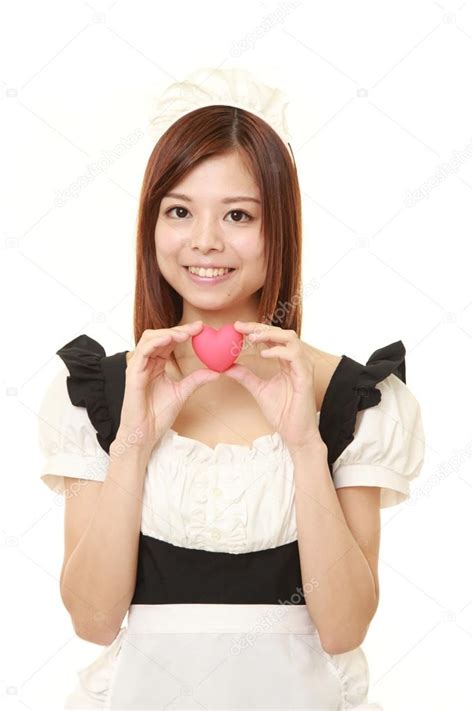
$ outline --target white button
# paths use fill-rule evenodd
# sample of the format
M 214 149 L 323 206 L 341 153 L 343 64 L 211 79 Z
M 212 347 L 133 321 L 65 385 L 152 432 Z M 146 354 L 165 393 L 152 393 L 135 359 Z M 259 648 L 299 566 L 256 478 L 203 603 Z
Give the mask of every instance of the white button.
M 214 539 L 220 539 L 221 535 L 219 530 L 216 528 L 214 529 L 213 529 L 211 533 L 211 537 Z
M 213 495 L 216 497 L 218 497 L 222 495 L 222 490 L 219 488 L 217 487 L 213 489 Z

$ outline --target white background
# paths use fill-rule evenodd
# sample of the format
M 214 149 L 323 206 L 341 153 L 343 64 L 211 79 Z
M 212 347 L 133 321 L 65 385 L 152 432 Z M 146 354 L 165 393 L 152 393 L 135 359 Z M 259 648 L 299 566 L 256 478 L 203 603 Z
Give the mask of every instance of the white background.
M 43 391 L 61 364 L 54 351 L 82 332 L 101 342 L 108 354 L 134 347 L 132 331 L 135 225 L 140 184 L 154 142 L 145 134 L 154 96 L 198 66 L 245 67 L 285 92 L 289 100 L 288 118 L 303 198 L 304 230 L 304 282 L 317 281 L 305 300 L 302 338 L 324 350 L 365 362 L 374 350 L 401 338 L 406 346 L 407 383 L 422 405 L 426 435 L 426 461 L 409 503 L 384 511 L 380 558 L 381 602 L 363 646 L 371 669 L 370 697 L 387 711 L 464 709 L 470 699 L 470 610 L 468 520 L 472 518 L 470 422 L 472 395 L 467 385 L 472 367 L 468 247 L 468 203 L 471 199 L 471 45 L 470 2 L 349 1 L 303 2 L 53 2 L 19 2 L 3 5 L 0 38 L 2 249 L 2 497 L 2 649 L 0 694 L 2 709 L 59 709 L 76 682 L 76 670 L 92 661 L 101 649 L 76 637 L 58 592 L 63 548 L 63 505 L 40 480 L 41 456 L 37 442 L 37 414 Z M 57 198 L 123 139 L 139 129 L 145 136 L 106 168 L 61 207 Z

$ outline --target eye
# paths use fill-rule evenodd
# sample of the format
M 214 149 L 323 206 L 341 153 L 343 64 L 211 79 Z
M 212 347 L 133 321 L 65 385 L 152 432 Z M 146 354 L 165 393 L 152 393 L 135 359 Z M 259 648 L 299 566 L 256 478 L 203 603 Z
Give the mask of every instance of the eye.
M 180 206 L 176 206 L 176 207 L 169 208 L 165 213 L 167 215 L 173 210 L 184 210 L 186 213 L 187 211 L 188 210 L 184 207 Z
M 236 220 L 232 219 L 231 221 L 238 223 L 241 222 L 250 222 L 253 218 L 248 213 L 242 210 L 233 210 L 228 213 L 228 215 L 244 215 L 248 220 L 240 220 L 242 219 Z M 165 211 L 165 214 L 168 215 L 174 210 L 178 210 L 183 211 L 187 213 L 188 209 L 182 206 L 174 206 Z M 186 216 L 181 214 L 178 218 Z
M 233 210 L 227 214 L 238 214 L 245 215 L 248 219 L 245 221 L 251 221 L 252 219 L 252 218 L 249 214 L 242 210 L 236 210 Z M 240 222 L 243 220 L 239 220 L 236 222 Z M 235 220 L 230 220 L 233 221 Z

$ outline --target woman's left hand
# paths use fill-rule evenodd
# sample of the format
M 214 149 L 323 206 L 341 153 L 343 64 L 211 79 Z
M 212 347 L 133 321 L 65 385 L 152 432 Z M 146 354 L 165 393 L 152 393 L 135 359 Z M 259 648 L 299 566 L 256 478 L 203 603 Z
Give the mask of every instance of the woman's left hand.
M 287 446 L 293 450 L 312 442 L 323 443 L 317 424 L 317 411 L 314 398 L 312 372 L 312 363 L 304 349 L 301 341 L 295 331 L 256 322 L 246 322 L 236 321 L 233 325 L 236 330 L 246 336 L 250 343 L 263 343 L 269 347 L 259 352 L 263 358 L 278 358 L 280 363 L 280 372 L 268 380 L 262 380 L 248 368 L 240 364 L 235 363 L 223 373 L 242 384 L 253 395 L 266 419 L 275 430 L 279 432 Z

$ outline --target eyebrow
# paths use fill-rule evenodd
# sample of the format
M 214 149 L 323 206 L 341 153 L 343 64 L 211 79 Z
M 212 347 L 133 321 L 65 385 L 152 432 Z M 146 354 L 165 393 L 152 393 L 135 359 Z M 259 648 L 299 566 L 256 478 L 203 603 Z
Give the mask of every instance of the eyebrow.
M 221 201 L 224 205 L 225 204 L 244 201 L 253 202 L 260 205 L 260 201 L 256 198 L 249 196 L 233 196 L 225 198 Z M 191 198 L 183 194 L 177 193 L 168 193 L 162 198 L 170 198 L 179 199 L 184 201 L 193 202 Z

